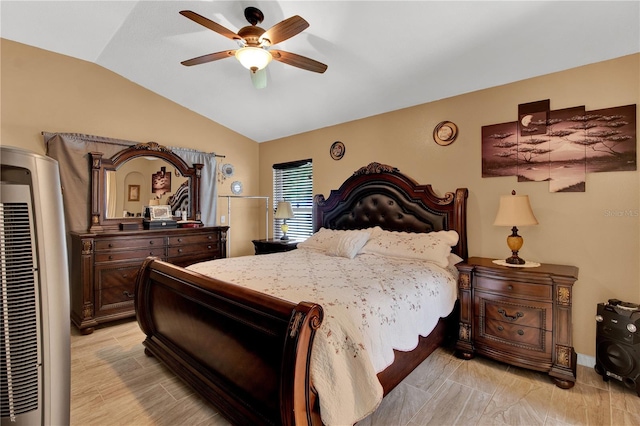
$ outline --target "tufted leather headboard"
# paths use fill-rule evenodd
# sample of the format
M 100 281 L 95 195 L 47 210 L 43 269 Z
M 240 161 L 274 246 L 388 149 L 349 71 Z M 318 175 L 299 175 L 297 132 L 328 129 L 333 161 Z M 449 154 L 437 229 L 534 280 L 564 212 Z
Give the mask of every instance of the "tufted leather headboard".
M 313 210 L 314 232 L 322 227 L 333 229 L 362 229 L 378 226 L 389 231 L 420 232 L 427 232 L 443 230 L 456 230 L 460 238 L 458 245 L 451 250 L 466 260 L 467 256 L 466 215 L 466 202 L 469 191 L 465 188 L 457 189 L 455 193 L 449 192 L 442 197 L 437 196 L 429 185 L 420 185 L 400 172 L 396 168 L 378 163 L 372 163 L 358 170 L 341 185 L 339 189 L 332 190 L 327 200 L 320 194 L 315 196 Z

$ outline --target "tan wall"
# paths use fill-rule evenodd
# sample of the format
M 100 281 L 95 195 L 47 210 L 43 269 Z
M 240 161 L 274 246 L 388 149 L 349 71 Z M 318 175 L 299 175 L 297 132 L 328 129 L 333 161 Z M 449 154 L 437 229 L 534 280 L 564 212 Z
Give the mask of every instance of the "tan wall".
M 469 239 L 471 255 L 501 258 L 508 254 L 505 240 L 508 230 L 492 226 L 499 196 L 515 190 L 530 195 L 533 209 L 541 225 L 521 229 L 526 243 L 520 253 L 525 259 L 574 265 L 580 267 L 580 277 L 574 289 L 574 343 L 579 354 L 594 355 L 595 324 L 593 318 L 597 304 L 612 297 L 640 303 L 640 229 L 638 217 L 606 215 L 607 211 L 639 211 L 640 175 L 637 171 L 588 174 L 586 193 L 552 194 L 545 183 L 518 183 L 515 178 L 481 178 L 480 132 L 483 125 L 513 121 L 519 104 L 550 98 L 552 110 L 583 105 L 589 110 L 640 103 L 640 55 L 634 55 L 456 97 L 261 144 L 257 143 L 143 88 L 97 65 L 2 39 L 1 44 L 0 143 L 21 147 L 45 154 L 41 131 L 82 133 L 212 151 L 226 155 L 224 161 L 235 165 L 235 176 L 221 183 L 219 195 L 229 195 L 232 180 L 242 180 L 245 195 L 272 195 L 272 163 L 313 157 L 315 192 L 327 195 L 356 169 L 372 161 L 390 164 L 422 183 L 432 183 L 440 193 L 460 187 L 469 187 Z M 232 199 L 232 255 L 251 254 L 253 250 L 250 240 L 265 236 L 264 200 Z M 451 120 L 459 126 L 459 139 L 447 148 L 433 143 L 432 130 L 441 120 Z M 347 152 L 341 161 L 333 161 L 329 155 L 329 147 L 336 139 L 345 142 Z M 219 215 L 227 215 L 226 198 L 219 201 Z
M 470 255 L 504 259 L 509 253 L 506 244 L 507 229 L 493 226 L 499 198 L 514 189 L 519 193 L 529 195 L 539 225 L 520 229 L 525 241 L 521 254 L 523 258 L 534 261 L 574 265 L 580 268 L 579 279 L 574 288 L 573 309 L 573 338 L 577 353 L 594 356 L 596 304 L 612 297 L 640 303 L 640 237 L 639 216 L 640 175 L 637 171 L 588 174 L 585 193 L 549 193 L 547 183 L 518 183 L 515 177 L 481 178 L 481 126 L 516 121 L 518 104 L 550 98 L 551 110 L 583 105 L 589 110 L 640 103 L 640 54 L 621 58 L 468 94 L 260 144 L 260 192 L 267 194 L 272 193 L 272 163 L 313 158 L 315 192 L 327 195 L 356 169 L 373 161 L 392 165 L 421 183 L 431 183 L 439 193 L 461 187 L 469 188 L 468 226 Z M 459 137 L 451 146 L 441 147 L 432 140 L 432 129 L 442 120 L 450 120 L 459 126 Z M 329 147 L 336 139 L 345 142 L 347 152 L 341 161 L 333 161 L 329 155 Z M 631 211 L 637 216 L 610 216 L 607 211 Z
M 221 161 L 235 165 L 235 174 L 231 180 L 242 180 L 245 194 L 258 193 L 258 144 L 220 125 L 95 64 L 3 39 L 0 46 L 1 60 L 1 103 L 0 142 L 5 145 L 17 146 L 42 154 L 46 153 L 41 131 L 81 133 L 142 142 L 154 141 L 163 145 L 185 147 L 226 155 Z M 231 233 L 233 255 L 254 253 L 251 239 L 261 236 L 255 226 L 239 226 L 244 223 L 254 224 L 256 219 L 239 209 L 234 215 L 233 221 L 236 225 Z M 230 180 L 226 180 L 219 188 L 219 195 L 230 195 Z M 226 214 L 226 200 L 221 199 L 218 207 Z

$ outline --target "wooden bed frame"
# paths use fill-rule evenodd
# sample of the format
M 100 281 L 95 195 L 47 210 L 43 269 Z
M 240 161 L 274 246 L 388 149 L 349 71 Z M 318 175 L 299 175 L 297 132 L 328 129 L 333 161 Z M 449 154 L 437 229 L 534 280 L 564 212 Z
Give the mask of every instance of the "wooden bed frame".
M 204 276 L 153 258 L 148 258 L 143 264 L 136 283 L 135 303 L 137 319 L 146 337 L 144 344 L 146 354 L 158 358 L 234 424 L 245 425 L 271 424 L 296 425 L 321 425 L 318 398 L 311 382 L 309 370 L 311 350 L 315 332 L 323 321 L 323 307 L 311 302 L 292 303 L 239 286 Z M 378 226 L 388 230 L 416 232 L 426 232 L 454 229 L 460 234 L 460 240 L 453 252 L 467 259 L 466 218 L 467 189 L 458 189 L 441 197 L 435 194 L 430 185 L 420 185 L 394 168 L 375 162 L 357 171 L 326 199 L 320 194 L 314 198 L 314 228 L 361 229 Z M 410 352 L 396 352 L 395 362 L 377 375 L 386 394 L 392 389 L 443 342 L 448 328 L 446 319 L 442 319 L 428 337 L 421 337 L 418 347 Z M 449 316 L 457 330 L 457 316 L 453 314 Z

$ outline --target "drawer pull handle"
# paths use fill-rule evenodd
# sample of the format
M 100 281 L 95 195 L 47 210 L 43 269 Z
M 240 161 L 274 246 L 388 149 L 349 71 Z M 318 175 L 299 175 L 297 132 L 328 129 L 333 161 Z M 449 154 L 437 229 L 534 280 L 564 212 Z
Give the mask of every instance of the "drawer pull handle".
M 179 248 L 178 251 L 178 253 L 182 253 L 183 251 L 183 249 Z
M 207 249 L 211 249 L 212 247 L 213 246 L 209 245 L 208 244 Z
M 114 259 L 113 258 L 112 254 L 111 256 L 110 254 L 108 258 L 110 259 L 108 260 L 110 260 Z
M 524 331 L 521 329 L 520 328 L 517 332 L 517 334 L 521 336 L 524 335 Z
M 131 293 L 127 291 L 124 291 L 123 294 L 124 295 L 129 298 L 134 298 L 134 294 Z
M 108 246 L 110 248 L 114 247 L 113 246 L 113 244 L 109 243 Z
M 507 288 L 509 290 L 513 290 L 513 286 L 512 285 L 508 285 Z
M 498 331 L 503 331 L 504 329 L 504 327 L 500 325 L 497 327 Z
M 515 321 L 519 318 L 523 317 L 524 314 L 521 312 L 517 312 L 516 315 L 512 316 L 507 314 L 504 309 L 499 309 L 498 312 L 500 314 L 506 319 L 510 320 L 511 321 Z
M 182 242 L 182 238 L 178 238 L 178 242 Z
M 149 244 L 152 245 L 154 244 L 154 241 L 150 241 Z
M 210 240 L 213 238 L 210 234 L 207 238 Z

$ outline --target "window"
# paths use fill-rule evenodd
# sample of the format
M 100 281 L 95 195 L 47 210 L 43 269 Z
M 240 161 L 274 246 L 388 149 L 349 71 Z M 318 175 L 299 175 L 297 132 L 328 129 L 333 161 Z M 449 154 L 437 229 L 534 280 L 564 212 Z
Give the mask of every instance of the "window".
M 297 161 L 277 164 L 273 164 L 273 186 L 274 190 L 273 205 L 274 212 L 279 201 L 287 201 L 291 203 L 295 217 L 286 221 L 289 226 L 287 234 L 290 238 L 303 240 L 310 236 L 313 232 L 312 214 L 313 194 L 313 184 L 312 163 L 311 159 Z M 276 239 L 282 236 L 281 226 L 283 221 L 282 219 L 274 219 L 274 227 L 273 234 Z

